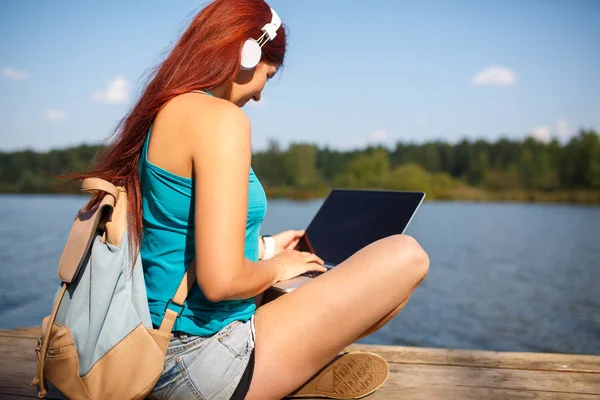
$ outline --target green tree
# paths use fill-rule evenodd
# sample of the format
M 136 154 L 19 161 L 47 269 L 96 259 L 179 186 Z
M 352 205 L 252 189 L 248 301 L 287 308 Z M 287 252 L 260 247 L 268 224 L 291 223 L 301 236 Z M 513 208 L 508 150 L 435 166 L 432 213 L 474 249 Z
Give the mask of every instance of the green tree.
M 287 184 L 301 189 L 314 188 L 319 182 L 319 175 L 316 166 L 318 149 L 315 145 L 301 144 L 292 144 L 284 156 L 284 165 L 287 177 Z
M 335 179 L 335 183 L 337 187 L 358 188 L 375 188 L 382 187 L 386 180 L 390 171 L 390 163 L 387 151 L 379 149 L 368 155 L 362 155 L 357 157 L 347 166 L 346 171 Z
M 296 190 L 318 193 L 332 185 L 361 188 L 395 188 L 401 190 L 424 190 L 430 193 L 445 193 L 456 189 L 466 193 L 477 193 L 477 190 L 465 189 L 463 181 L 471 185 L 497 191 L 527 189 L 549 191 L 578 189 L 600 190 L 600 138 L 594 130 L 581 130 L 564 145 L 557 140 L 546 143 L 530 138 L 523 140 L 513 140 L 505 137 L 493 142 L 483 140 L 471 141 L 464 139 L 455 144 L 433 141 L 420 144 L 398 142 L 392 151 L 380 146 L 341 152 L 328 148 L 321 149 L 311 144 L 294 144 L 283 150 L 276 140 L 270 140 L 267 150 L 253 153 L 252 166 L 265 188 L 281 189 L 281 193 L 292 193 Z M 77 192 L 77 185 L 67 185 L 47 174 L 87 170 L 103 146 L 83 145 L 67 149 L 55 150 L 43 153 L 31 151 L 0 152 L 0 192 Z
M 387 186 L 393 190 L 416 191 L 421 191 L 428 192 L 431 188 L 431 178 L 427 171 L 415 163 L 408 163 L 394 169 L 390 175 Z
M 287 180 L 286 171 L 284 163 L 284 153 L 281 149 L 279 143 L 275 140 L 270 140 L 266 151 L 257 153 L 252 156 L 252 166 L 258 177 L 265 186 L 276 186 L 285 185 Z
M 583 152 L 583 172 L 584 176 L 583 179 L 586 185 L 591 188 L 600 188 L 600 137 L 591 130 L 589 131 L 582 131 L 581 136 Z
M 517 190 L 523 188 L 523 184 L 519 169 L 516 163 L 509 165 L 505 170 L 497 169 L 489 171 L 484 182 L 484 186 L 489 189 L 497 191 L 508 190 Z
M 532 151 L 528 148 L 523 148 L 521 152 L 520 167 L 520 172 L 524 186 L 529 189 L 533 188 L 536 174 L 536 167 L 534 157 Z
M 487 175 L 489 168 L 489 162 L 487 152 L 482 150 L 477 153 L 473 154 L 468 168 L 466 177 L 469 184 L 473 185 L 477 185 L 483 182 Z
M 551 190 L 557 189 L 558 185 L 558 174 L 556 168 L 552 163 L 552 158 L 548 147 L 543 147 L 536 154 L 536 164 L 534 180 L 534 186 L 536 189 Z

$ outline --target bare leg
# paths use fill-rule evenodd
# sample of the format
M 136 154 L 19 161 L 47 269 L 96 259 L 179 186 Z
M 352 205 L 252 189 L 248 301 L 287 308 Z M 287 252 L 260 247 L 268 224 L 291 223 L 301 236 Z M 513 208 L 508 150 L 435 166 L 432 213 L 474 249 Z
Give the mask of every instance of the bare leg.
M 370 335 L 377 331 L 382 327 L 401 311 L 408 302 L 408 298 L 402 302 L 399 306 L 379 321 L 358 337 L 355 341 Z
M 412 294 L 412 290 L 409 298 L 405 299 L 398 307 L 393 310 L 387 315 L 380 320 L 357 338 L 355 341 L 359 340 L 363 338 L 372 334 L 381 328 L 400 312 L 404 307 L 407 304 L 408 300 Z M 264 293 L 263 293 L 255 297 L 255 303 L 257 308 L 263 305 Z
M 423 277 L 413 289 L 410 293 L 408 297 L 395 309 L 387 315 L 383 317 L 383 318 L 365 332 L 359 336 L 356 340 L 358 340 L 371 334 L 377 331 L 387 323 L 394 317 L 404 308 L 408 301 L 410 297 L 418 285 L 422 282 L 425 277 Z
M 299 288 L 264 305 L 257 310 L 255 319 L 256 331 L 255 369 L 247 399 L 280 399 L 300 386 L 331 360 L 345 347 L 362 335 L 393 317 L 427 273 L 430 259 L 413 238 L 403 235 L 396 235 L 378 241 L 364 248 L 335 268 Z

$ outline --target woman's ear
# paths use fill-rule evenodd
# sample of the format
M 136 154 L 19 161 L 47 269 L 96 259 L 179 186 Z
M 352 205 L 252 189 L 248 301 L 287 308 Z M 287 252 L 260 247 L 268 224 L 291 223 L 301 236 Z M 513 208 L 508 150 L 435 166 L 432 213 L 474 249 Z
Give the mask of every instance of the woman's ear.
M 243 85 L 248 83 L 252 81 L 256 72 L 260 66 L 260 65 L 255 68 L 248 70 L 240 69 L 240 70 L 237 75 L 235 81 L 235 83 L 239 85 Z

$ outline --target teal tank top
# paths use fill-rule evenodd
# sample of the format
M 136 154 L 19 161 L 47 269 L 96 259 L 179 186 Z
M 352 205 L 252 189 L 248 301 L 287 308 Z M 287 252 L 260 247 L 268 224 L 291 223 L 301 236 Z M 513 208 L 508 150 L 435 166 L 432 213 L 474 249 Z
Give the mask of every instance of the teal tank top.
M 158 327 L 162 321 L 167 303 L 174 295 L 182 279 L 187 268 L 195 256 L 194 227 L 194 195 L 192 179 L 179 176 L 165 170 L 149 162 L 147 156 L 151 131 L 150 127 L 143 149 L 139 164 L 141 187 L 143 219 L 143 233 L 140 251 L 150 311 L 153 324 Z M 196 282 L 191 290 L 173 330 L 200 336 L 212 335 L 234 320 L 248 321 L 256 310 L 254 299 L 228 300 L 215 303 L 208 301 Z M 248 204 L 244 254 L 246 258 L 252 261 L 258 261 L 260 226 L 266 214 L 267 200 L 263 187 L 251 167 L 249 177 Z M 179 312 L 179 307 L 170 304 L 169 308 Z

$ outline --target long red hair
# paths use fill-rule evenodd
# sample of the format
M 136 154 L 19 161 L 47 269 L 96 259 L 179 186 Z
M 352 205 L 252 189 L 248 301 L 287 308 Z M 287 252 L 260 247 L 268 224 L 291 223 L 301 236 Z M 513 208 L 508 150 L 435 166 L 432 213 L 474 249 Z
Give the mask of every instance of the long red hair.
M 131 245 L 137 252 L 142 236 L 142 206 L 138 163 L 149 128 L 160 109 L 176 96 L 195 90 L 209 89 L 233 82 L 240 70 L 241 50 L 244 42 L 249 38 L 258 39 L 262 34 L 261 28 L 271 21 L 272 16 L 269 5 L 263 0 L 214 0 L 197 14 L 165 60 L 156 69 L 147 86 L 132 109 L 118 124 L 113 134 L 114 140 L 97 158 L 88 172 L 62 175 L 70 181 L 98 177 L 125 188 L 128 194 L 128 221 Z M 262 61 L 277 66 L 283 65 L 286 47 L 286 33 L 284 26 L 278 30 L 276 38 L 262 47 Z M 98 204 L 100 196 L 93 196 L 85 207 L 92 208 Z

